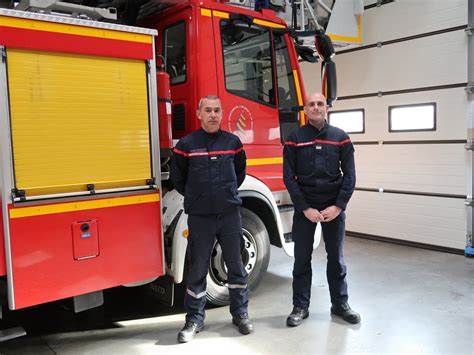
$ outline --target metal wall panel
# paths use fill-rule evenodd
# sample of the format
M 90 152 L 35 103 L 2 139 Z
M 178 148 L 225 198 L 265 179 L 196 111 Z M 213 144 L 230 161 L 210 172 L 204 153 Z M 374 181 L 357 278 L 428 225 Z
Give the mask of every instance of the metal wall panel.
M 414 196 L 372 192 L 356 191 L 348 206 L 346 230 L 408 241 L 459 249 L 464 249 L 465 241 L 466 209 L 462 200 L 434 197 Z
M 359 94 L 424 87 L 466 82 L 467 74 L 466 33 L 462 30 L 438 35 L 384 46 L 377 48 L 372 48 L 360 51 L 337 55 L 334 60 L 336 64 L 338 73 L 338 97 Z
M 341 100 L 334 103 L 332 110 L 345 110 L 357 108 L 365 108 L 365 134 L 354 134 L 350 136 L 353 141 L 394 140 L 453 140 L 466 139 L 466 135 L 465 131 L 467 110 L 465 92 L 463 87 L 451 89 L 439 90 L 374 97 L 359 99 Z M 436 131 L 416 132 L 403 132 L 391 133 L 388 129 L 389 125 L 388 120 L 388 106 L 405 105 L 420 103 L 429 103 L 434 101 L 436 104 L 437 127 Z M 344 80 L 340 77 L 340 81 Z
M 440 30 L 467 24 L 467 0 L 450 0 L 446 1 L 436 0 L 398 0 L 377 8 L 377 7 L 366 10 L 362 18 L 362 27 L 363 45 L 372 44 L 381 41 L 386 41 Z
M 463 144 L 427 144 L 385 145 L 356 145 L 357 186 L 367 188 L 378 188 L 420 192 L 425 193 L 466 195 L 466 187 L 465 168 L 468 157 Z

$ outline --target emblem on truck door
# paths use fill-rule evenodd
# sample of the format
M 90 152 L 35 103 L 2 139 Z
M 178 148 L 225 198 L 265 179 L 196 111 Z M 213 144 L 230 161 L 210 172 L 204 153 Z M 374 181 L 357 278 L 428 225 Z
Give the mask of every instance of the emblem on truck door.
M 231 109 L 228 120 L 228 127 L 229 131 L 237 135 L 241 139 L 243 143 L 249 143 L 253 141 L 253 119 L 251 114 L 248 108 L 241 105 L 237 105 Z

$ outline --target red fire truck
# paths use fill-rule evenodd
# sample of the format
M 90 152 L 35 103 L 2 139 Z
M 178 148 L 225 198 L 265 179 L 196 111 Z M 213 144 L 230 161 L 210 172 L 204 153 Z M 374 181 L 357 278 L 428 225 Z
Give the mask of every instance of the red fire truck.
M 255 288 L 269 264 L 270 244 L 281 247 L 292 256 L 291 223 L 292 205 L 282 180 L 282 143 L 288 133 L 304 121 L 301 106 L 305 95 L 294 42 L 285 23 L 270 10 L 256 11 L 216 1 L 159 1 L 160 9 L 141 16 L 136 27 L 42 13 L 0 9 L 0 41 L 2 60 L 0 71 L 0 146 L 2 217 L 0 252 L 0 280 L 6 283 L 9 308 L 13 310 L 69 297 L 73 297 L 76 312 L 102 303 L 102 290 L 119 285 L 134 286 L 149 283 L 151 289 L 169 296 L 174 285 L 184 281 L 187 218 L 183 211 L 182 198 L 168 183 L 168 167 L 173 142 L 200 127 L 194 113 L 200 96 L 215 94 L 221 98 L 224 112 L 222 128 L 238 135 L 244 144 L 248 159 L 247 177 L 240 189 L 245 247 L 243 256 L 251 290 Z M 215 244 L 208 279 L 208 300 L 215 304 L 227 304 L 226 271 L 219 245 Z

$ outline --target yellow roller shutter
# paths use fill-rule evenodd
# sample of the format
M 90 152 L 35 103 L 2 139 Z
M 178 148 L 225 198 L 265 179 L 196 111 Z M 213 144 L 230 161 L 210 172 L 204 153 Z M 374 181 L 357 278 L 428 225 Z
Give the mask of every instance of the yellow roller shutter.
M 25 191 L 27 196 L 83 191 L 87 191 L 87 184 L 94 184 L 95 189 L 119 188 L 144 185 L 151 176 L 150 144 L 146 67 L 144 61 L 14 49 L 7 49 L 7 61 L 15 180 L 17 189 Z

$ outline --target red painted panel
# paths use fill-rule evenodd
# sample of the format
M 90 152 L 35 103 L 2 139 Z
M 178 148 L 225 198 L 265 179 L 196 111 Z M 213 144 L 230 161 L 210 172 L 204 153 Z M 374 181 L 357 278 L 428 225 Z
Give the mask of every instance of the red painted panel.
M 277 191 L 286 190 L 283 180 L 283 166 L 281 162 L 274 164 L 260 163 L 257 165 L 252 165 L 252 159 L 277 158 L 281 158 L 283 149 L 282 145 L 269 145 L 265 146 L 253 145 L 246 145 L 245 149 L 248 161 L 250 163 L 247 167 L 247 174 L 248 174 L 258 179 L 268 186 L 271 191 Z
M 60 52 L 113 57 L 135 59 L 148 59 L 153 58 L 153 51 L 151 43 L 145 43 L 111 39 L 98 38 L 94 37 L 74 35 L 59 33 L 16 28 L 0 26 L 0 44 L 17 48 Z
M 247 169 L 247 174 L 254 177 L 262 182 L 273 192 L 279 191 L 286 190 L 286 186 L 284 184 L 283 179 L 281 174 L 279 175 L 275 174 L 273 170 L 281 170 L 281 165 L 276 167 L 276 165 L 270 168 L 270 166 L 262 167 L 256 167 L 252 166 Z
M 163 257 L 160 212 L 160 202 L 139 204 L 20 218 L 10 219 L 10 226 L 14 289 L 16 308 L 20 308 L 86 293 L 132 282 L 163 275 Z M 79 260 L 74 260 L 71 223 L 97 219 L 100 238 L 100 255 L 94 258 Z
M 4 239 L 3 220 L 2 205 L 0 205 L 0 276 L 6 275 L 6 265 L 5 250 Z

